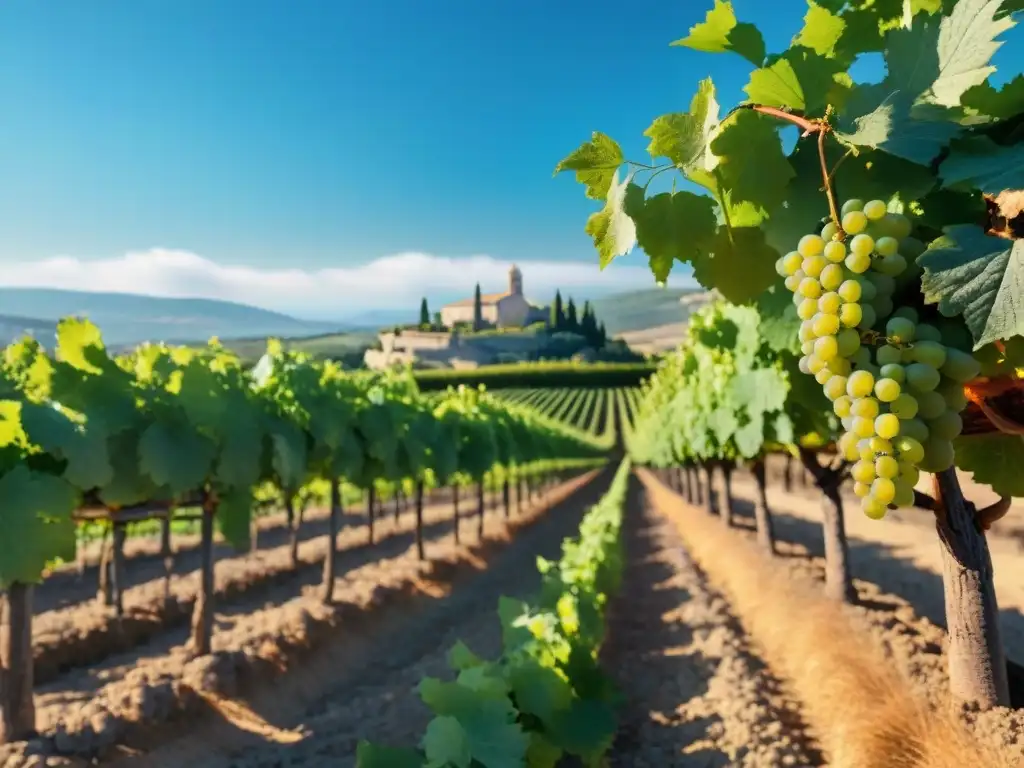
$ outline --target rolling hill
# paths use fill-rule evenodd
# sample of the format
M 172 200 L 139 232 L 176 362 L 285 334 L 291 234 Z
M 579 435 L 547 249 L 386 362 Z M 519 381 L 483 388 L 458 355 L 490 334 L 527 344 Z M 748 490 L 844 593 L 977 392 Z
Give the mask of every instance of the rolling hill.
M 101 327 L 106 342 L 112 345 L 128 344 L 145 340 L 176 342 L 204 341 L 212 336 L 227 338 L 245 338 L 275 336 L 312 336 L 347 330 L 346 324 L 300 320 L 287 315 L 237 303 L 216 300 L 168 298 L 116 293 L 98 293 L 38 288 L 0 288 L 0 324 L 7 323 L 1 317 L 16 316 L 9 325 L 14 329 L 20 324 L 41 340 L 50 333 L 56 320 L 69 315 L 86 316 Z M 7 324 L 0 327 L 6 336 Z
M 666 288 L 645 289 L 620 293 L 592 300 L 591 304 L 599 320 L 603 322 L 609 334 L 615 336 L 628 332 L 645 330 L 667 325 L 684 322 L 689 315 L 689 309 L 680 301 L 686 298 L 704 293 L 702 288 Z

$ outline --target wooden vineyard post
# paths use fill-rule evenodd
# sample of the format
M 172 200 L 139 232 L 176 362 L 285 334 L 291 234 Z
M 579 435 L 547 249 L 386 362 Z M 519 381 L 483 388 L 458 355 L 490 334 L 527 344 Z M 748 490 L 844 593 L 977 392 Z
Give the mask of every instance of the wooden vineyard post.
M 191 631 L 191 650 L 197 656 L 210 654 L 213 626 L 214 570 L 214 519 L 217 503 L 213 494 L 208 491 L 203 493 L 201 524 L 201 541 L 200 546 L 201 564 L 200 585 L 193 611 Z
M 511 515 L 510 484 L 508 478 L 506 477 L 503 484 L 502 491 L 504 510 L 504 516 L 507 520 Z
M 784 490 L 787 492 L 791 492 L 793 487 L 792 478 L 794 468 L 794 464 L 792 455 L 787 453 L 785 459 L 783 471 L 783 480 Z
M 298 532 L 299 524 L 295 514 L 294 497 L 289 491 L 285 491 L 285 496 L 284 503 L 286 514 L 287 525 L 289 533 L 289 558 L 292 569 L 297 568 L 298 564 Z
M 375 486 L 371 484 L 367 491 L 367 519 L 368 541 L 370 545 L 374 544 L 374 524 L 376 495 Z
M 705 484 L 704 505 L 707 512 L 712 515 L 716 513 L 713 467 L 711 463 L 705 463 L 703 466 L 705 477 Z
M 719 514 L 727 526 L 733 526 L 734 502 L 732 492 L 732 474 L 735 466 L 730 462 L 724 460 L 721 464 L 721 489 L 719 505 L 720 505 Z
M 112 556 L 112 526 L 108 525 L 105 528 L 100 547 L 100 554 L 98 566 L 98 581 L 97 600 L 101 606 L 111 606 L 113 599 L 111 580 Z
M 125 566 L 124 549 L 126 537 L 126 523 L 116 520 L 113 523 L 112 585 L 115 611 L 118 620 L 123 619 L 124 609 L 123 597 L 125 582 Z
M 453 516 L 454 540 L 457 545 L 461 543 L 460 532 L 459 490 L 459 487 L 457 483 L 453 483 L 452 487 L 453 509 Z
M 0 593 L 0 745 L 30 738 L 35 734 L 35 712 L 33 696 L 34 675 L 32 647 L 33 585 L 13 581 L 6 590 L 6 598 Z
M 397 528 L 400 520 L 401 502 L 401 490 L 396 490 L 393 501 L 393 507 L 394 523 Z
M 337 542 L 343 510 L 340 487 L 340 483 L 337 477 L 332 477 L 330 483 L 330 507 L 328 523 L 328 549 L 324 562 L 321 596 L 322 602 L 326 604 L 332 603 L 336 578 L 337 554 Z
M 422 561 L 426 559 L 425 553 L 423 529 L 423 501 L 424 493 L 423 482 L 418 480 L 415 487 L 415 534 L 417 553 L 418 559 Z
M 482 541 L 484 537 L 485 500 L 484 483 L 482 479 L 477 485 L 477 501 L 478 523 L 478 540 Z
M 516 511 L 517 515 L 522 513 L 523 497 L 523 484 L 522 477 L 517 477 L 515 482 L 516 490 Z
M 165 606 L 169 605 L 171 601 L 171 582 L 174 566 L 174 561 L 171 546 L 171 510 L 169 509 L 161 519 L 160 552 L 164 568 L 163 591 L 163 601 Z
M 946 618 L 949 642 L 947 653 L 951 694 L 955 702 L 975 702 L 983 709 L 1010 705 L 1008 673 L 993 578 L 993 567 L 986 538 L 980 527 L 973 505 L 965 501 L 954 469 L 948 469 L 934 476 L 936 527 L 941 543 Z

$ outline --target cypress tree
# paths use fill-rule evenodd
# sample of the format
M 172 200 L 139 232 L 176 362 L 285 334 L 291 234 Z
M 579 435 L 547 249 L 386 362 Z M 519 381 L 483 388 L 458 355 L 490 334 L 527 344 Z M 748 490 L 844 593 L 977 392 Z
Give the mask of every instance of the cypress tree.
M 579 330 L 579 325 L 576 308 L 574 301 L 570 296 L 567 306 L 565 318 L 565 325 L 567 330 L 574 332 Z
M 549 323 L 551 331 L 556 332 L 562 329 L 564 322 L 563 306 L 560 291 L 556 289 L 556 295 L 553 303 L 551 307 L 551 314 Z
M 482 328 L 483 324 L 482 303 L 480 287 L 479 283 L 477 283 L 475 288 L 473 310 L 473 329 L 478 331 Z
M 423 297 L 421 301 L 420 310 L 420 325 L 429 325 L 431 322 L 430 314 L 426 297 Z

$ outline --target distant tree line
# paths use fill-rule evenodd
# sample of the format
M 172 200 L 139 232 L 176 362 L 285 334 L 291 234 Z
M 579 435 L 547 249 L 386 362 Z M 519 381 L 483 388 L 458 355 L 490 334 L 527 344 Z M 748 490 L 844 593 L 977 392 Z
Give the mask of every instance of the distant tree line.
M 564 332 L 573 333 L 583 336 L 591 346 L 599 349 L 604 346 L 607 341 L 607 333 L 603 322 L 598 321 L 589 301 L 585 301 L 582 314 L 578 314 L 576 304 L 571 296 L 565 305 L 559 289 L 550 308 L 549 329 L 552 333 Z

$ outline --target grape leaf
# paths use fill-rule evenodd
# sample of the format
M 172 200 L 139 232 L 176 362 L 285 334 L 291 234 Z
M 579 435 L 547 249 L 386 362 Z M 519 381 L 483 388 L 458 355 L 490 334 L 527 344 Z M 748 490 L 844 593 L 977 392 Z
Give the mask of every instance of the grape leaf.
M 999 120 L 1007 120 L 1024 112 L 1024 74 L 1018 74 L 1014 79 L 1006 83 L 997 91 L 988 81 L 972 87 L 965 91 L 961 100 L 963 105 L 980 113 Z
M 616 722 L 614 714 L 610 707 L 604 702 L 591 699 L 574 699 L 570 709 L 560 711 L 551 721 L 548 733 L 552 743 L 562 748 L 568 753 L 580 756 L 589 756 L 603 753 L 611 745 L 616 729 Z
M 468 735 L 457 719 L 450 716 L 440 716 L 434 718 L 428 725 L 422 741 L 422 745 L 427 759 L 431 764 L 441 766 L 452 766 L 452 768 L 469 768 L 473 758 L 471 753 Z
M 76 501 L 76 496 L 71 486 L 60 478 L 31 471 L 24 465 L 18 465 L 0 478 L 0 498 L 4 499 L 0 512 L 0 524 L 4 532 L 0 539 L 0 588 L 5 588 L 12 582 L 41 583 L 43 570 L 49 561 L 55 557 L 74 560 L 75 544 L 75 529 L 71 517 Z
M 78 370 L 98 374 L 105 366 L 99 363 L 106 360 L 106 355 L 99 329 L 90 321 L 78 318 L 65 318 L 58 323 L 57 336 L 57 356 L 64 362 Z
M 530 768 L 556 768 L 564 753 L 562 749 L 554 745 L 542 734 L 535 732 L 529 732 L 530 744 L 527 751 L 526 764 Z
M 631 183 L 631 174 L 619 185 L 618 175 L 615 171 L 608 193 L 606 204 L 602 210 L 591 215 L 586 224 L 585 230 L 592 238 L 599 255 L 600 269 L 607 267 L 616 257 L 625 255 L 631 251 L 636 241 L 636 227 L 633 221 L 623 210 L 628 195 L 642 194 L 642 189 Z
M 556 165 L 554 175 L 569 170 L 575 171 L 577 181 L 585 185 L 587 197 L 597 200 L 605 200 L 615 180 L 617 171 L 624 161 L 621 149 L 615 141 L 603 133 L 594 132 L 590 141 L 585 143 Z
M 998 433 L 991 434 L 961 435 L 954 442 L 957 466 L 964 471 L 972 473 L 975 482 L 989 486 L 1001 496 L 1024 497 L 1024 475 L 1021 471 L 1021 467 L 1024 463 L 1024 440 L 1021 436 Z
M 365 741 L 360 741 L 357 747 L 356 760 L 356 768 L 425 768 L 426 762 L 424 757 L 415 750 L 403 748 L 394 748 L 375 745 Z
M 734 443 L 742 458 L 749 459 L 758 455 L 762 450 L 764 443 L 764 415 L 760 412 L 750 413 L 747 422 L 736 429 L 732 437 Z
M 737 53 L 758 67 L 765 58 L 765 45 L 762 35 L 755 25 L 747 23 L 738 23 L 731 3 L 727 0 L 715 0 L 713 9 L 708 12 L 704 21 L 691 28 L 688 36 L 673 42 L 672 46 L 684 46 L 700 51 L 715 53 L 732 51 Z
M 675 260 L 686 263 L 692 262 L 709 249 L 715 237 L 717 225 L 713 199 L 685 191 L 673 193 L 665 192 L 646 199 L 633 195 L 627 196 L 625 212 L 635 224 L 637 242 L 648 256 L 651 268 L 657 280 L 662 282 L 667 279 Z
M 63 476 L 73 486 L 86 491 L 107 484 L 112 480 L 113 470 L 103 432 L 97 427 L 83 428 L 73 422 L 51 405 L 24 403 L 21 407 L 20 419 L 25 432 L 31 441 L 55 457 L 67 461 Z
M 986 235 L 980 226 L 956 225 L 946 229 L 946 236 L 935 243 L 917 259 L 923 268 L 922 287 L 927 303 L 937 303 L 940 312 L 947 316 L 962 315 L 973 337 L 976 349 L 988 343 L 1024 333 L 1024 241 L 1013 241 Z
M 808 11 L 804 18 L 804 26 L 793 41 L 794 45 L 802 46 L 810 49 L 821 56 L 830 56 L 834 54 L 836 45 L 842 36 L 847 24 L 841 16 L 836 15 L 829 9 L 810 1 Z
M 244 488 L 234 488 L 219 496 L 215 516 L 215 521 L 224 539 L 233 547 L 240 551 L 248 551 L 250 543 L 253 500 L 251 488 Z
M 694 276 L 704 287 L 717 289 L 727 300 L 737 303 L 744 303 L 754 299 L 771 285 L 776 275 L 774 264 L 779 254 L 765 243 L 763 232 L 758 228 L 736 228 L 720 227 L 710 254 L 704 254 L 694 261 Z
M 681 170 L 697 167 L 706 167 L 709 160 L 715 160 L 707 152 L 711 134 L 718 122 L 719 106 L 715 98 L 714 85 L 708 77 L 698 85 L 698 90 L 692 99 L 689 113 L 672 113 L 656 118 L 643 134 L 651 140 L 647 151 L 653 158 L 664 157 L 670 160 Z
M 995 196 L 1007 189 L 1024 189 L 1024 144 L 1005 146 L 996 144 L 987 137 L 979 136 L 954 142 L 947 157 L 940 166 L 939 173 L 946 186 L 966 185 Z
M 557 712 L 568 708 L 572 698 L 572 690 L 569 684 L 552 669 L 529 661 L 514 665 L 510 670 L 510 682 L 518 708 L 521 712 L 535 716 L 543 721 L 549 721 Z
M 788 108 L 813 113 L 823 112 L 825 107 L 830 101 L 829 95 L 835 84 L 835 76 L 842 71 L 841 65 L 833 59 L 827 58 L 803 47 L 795 47 L 787 51 L 769 65 L 751 72 L 750 81 L 743 89 L 753 103 Z
M 209 440 L 182 426 L 155 422 L 145 430 L 139 441 L 139 460 L 140 470 L 149 476 L 157 486 L 165 486 L 175 495 L 191 492 L 201 487 L 209 473 L 215 450 Z
M 769 348 L 775 351 L 786 351 L 796 354 L 800 354 L 800 344 L 798 334 L 801 321 L 792 302 L 792 295 L 784 286 L 780 277 L 773 286 L 758 296 L 757 305 L 760 317 L 759 334 Z
M 712 143 L 711 148 L 720 161 L 716 171 L 723 186 L 728 188 L 734 201 L 749 201 L 765 211 L 771 211 L 785 199 L 786 186 L 795 174 L 782 150 L 777 131 L 771 119 L 751 111 L 740 111 L 732 116 L 723 126 L 722 130 Z
M 748 412 L 751 416 L 781 410 L 785 404 L 789 389 L 789 384 L 784 372 L 772 368 L 761 368 L 741 373 L 732 380 L 730 395 L 734 403 Z

